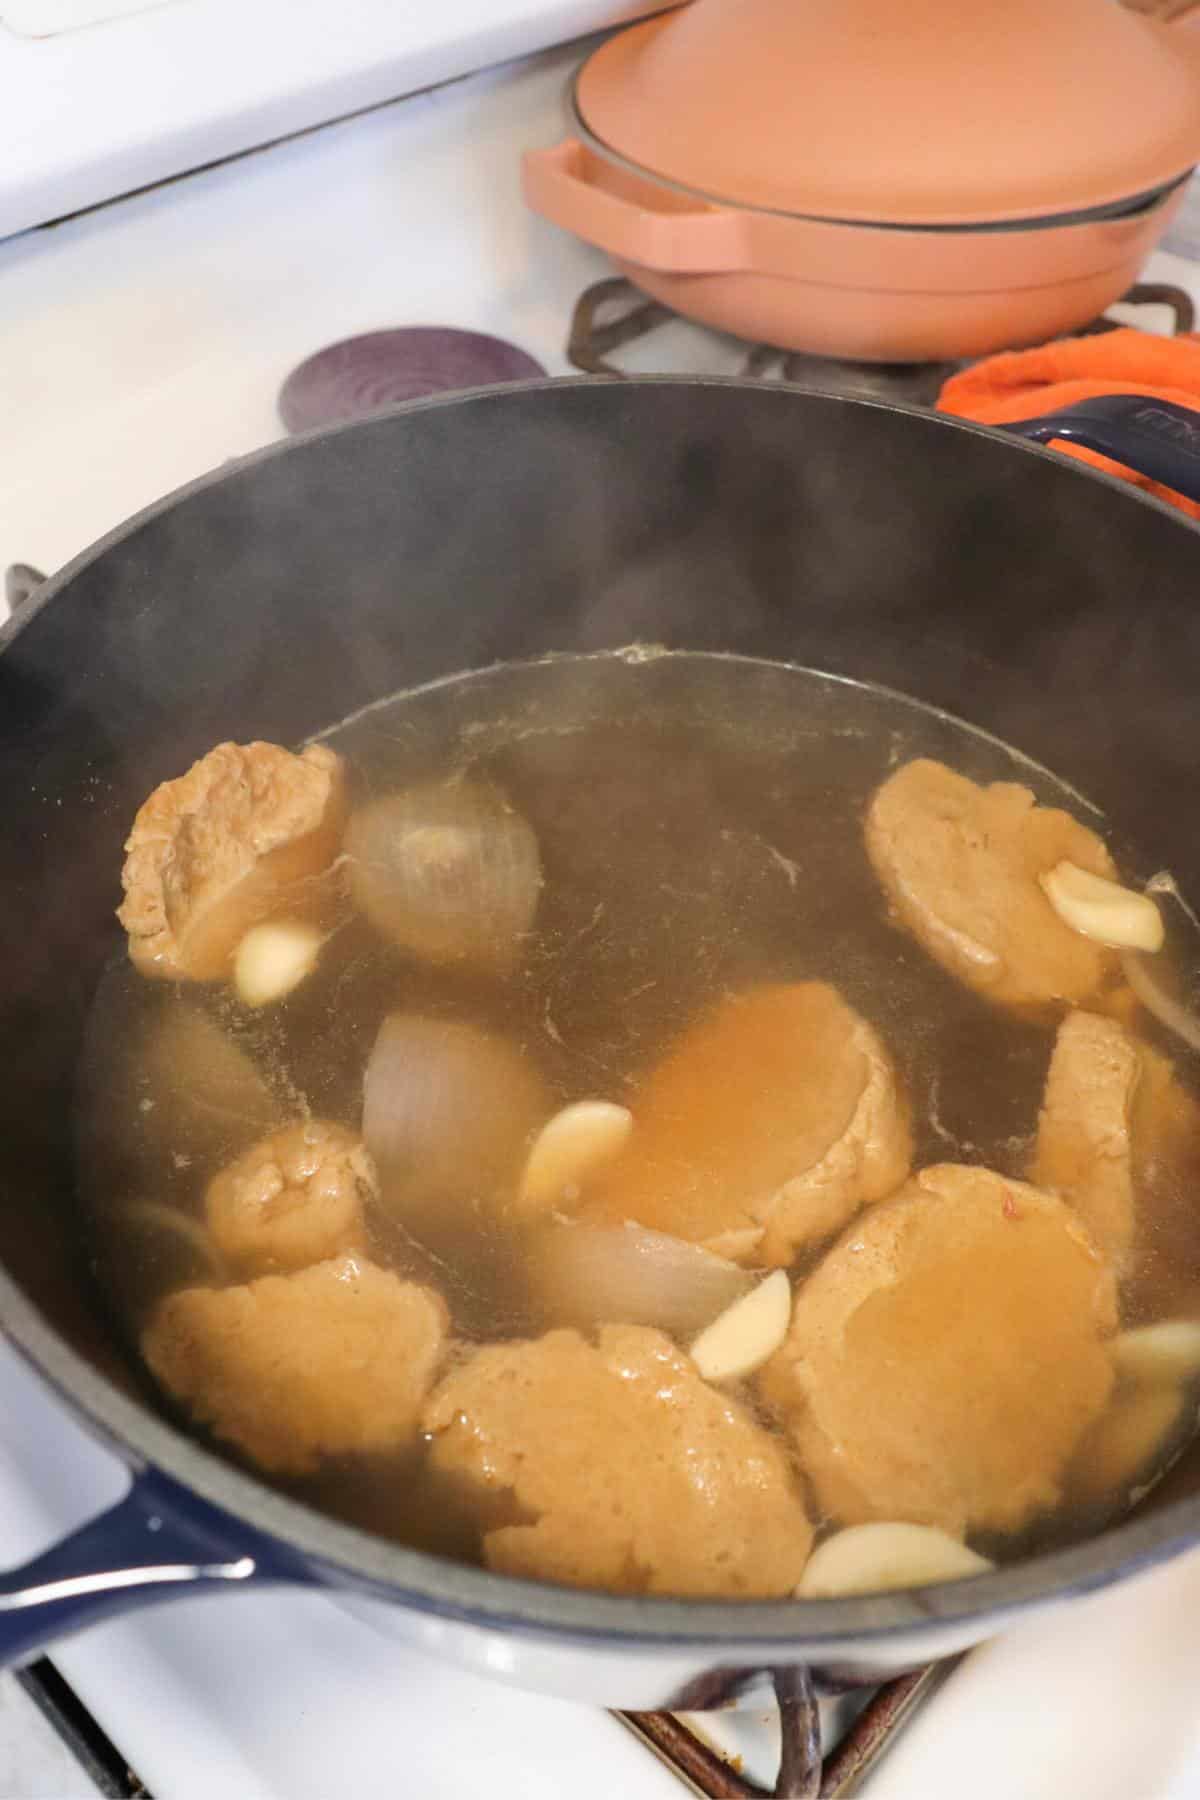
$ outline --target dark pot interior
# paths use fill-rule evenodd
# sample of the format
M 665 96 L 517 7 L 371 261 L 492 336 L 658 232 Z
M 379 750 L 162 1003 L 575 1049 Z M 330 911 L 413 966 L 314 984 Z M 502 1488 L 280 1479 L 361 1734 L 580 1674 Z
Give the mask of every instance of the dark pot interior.
M 123 835 L 148 789 L 222 738 L 294 740 L 395 689 L 498 660 L 644 641 L 786 659 L 889 684 L 969 718 L 1047 764 L 1106 809 L 1119 836 L 1170 849 L 1175 874 L 1193 898 L 1200 894 L 1200 840 L 1193 806 L 1200 758 L 1200 532 L 1166 509 L 1046 454 L 970 427 L 882 406 L 730 382 L 543 383 L 417 407 L 254 457 L 148 514 L 68 569 L 9 637 L 0 664 L 5 1005 L 0 1033 L 0 1253 L 8 1270 L 54 1331 L 130 1393 L 137 1390 L 95 1307 L 78 1247 L 68 1122 L 81 1025 L 102 960 L 113 949 Z M 1148 1502 L 1158 1512 L 1200 1485 L 1199 1449 Z M 1200 1531 L 1189 1507 L 1132 1546 L 1141 1555 Z M 1098 1579 L 1122 1558 L 1119 1533 L 1073 1569 Z M 15 1331 L 43 1362 L 48 1338 L 23 1316 Z

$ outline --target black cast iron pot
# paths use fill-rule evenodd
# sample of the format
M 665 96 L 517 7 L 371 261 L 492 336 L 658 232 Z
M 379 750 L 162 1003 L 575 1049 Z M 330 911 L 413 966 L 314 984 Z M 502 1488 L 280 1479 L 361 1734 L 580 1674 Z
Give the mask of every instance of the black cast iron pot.
M 133 521 L 55 578 L 6 631 L 0 665 L 0 941 L 5 945 L 0 1100 L 0 1323 L 51 1384 L 129 1463 L 133 1485 L 122 1504 L 32 1565 L 0 1578 L 0 1653 L 18 1660 L 55 1635 L 148 1600 L 257 1581 L 306 1583 L 360 1598 L 409 1642 L 533 1686 L 628 1707 L 661 1707 L 713 1668 L 811 1667 L 822 1680 L 880 1677 L 979 1640 L 1034 1608 L 1063 1602 L 1200 1541 L 1199 1451 L 1129 1521 L 1090 1541 L 951 1585 L 833 1602 L 715 1603 L 597 1595 L 510 1579 L 400 1548 L 309 1511 L 220 1459 L 156 1413 L 95 1304 L 74 1209 L 69 1120 L 82 1023 L 102 963 L 117 940 L 113 916 L 125 829 L 144 794 L 222 738 L 293 741 L 396 689 L 498 660 L 646 642 L 783 659 L 885 683 L 968 718 L 1048 765 L 1104 807 L 1120 837 L 1167 846 L 1184 891 L 1200 897 L 1200 842 L 1195 805 L 1200 754 L 1200 533 L 1175 513 L 1109 480 L 992 432 L 890 407 L 732 382 L 550 382 L 449 398 L 269 450 L 196 484 Z

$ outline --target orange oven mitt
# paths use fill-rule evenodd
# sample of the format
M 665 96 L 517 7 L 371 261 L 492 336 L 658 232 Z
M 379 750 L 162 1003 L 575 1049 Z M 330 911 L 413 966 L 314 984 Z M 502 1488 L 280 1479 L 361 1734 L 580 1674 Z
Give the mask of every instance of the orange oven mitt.
M 937 404 L 939 411 L 987 424 L 999 425 L 1053 412 L 1083 399 L 1130 392 L 1200 410 L 1200 333 L 1166 338 L 1122 327 L 1106 334 L 1058 340 L 1037 348 L 992 356 L 951 377 L 942 387 Z M 1175 505 L 1194 519 L 1200 520 L 1200 504 L 1155 481 L 1085 447 L 1055 440 L 1054 448 L 1126 480 Z

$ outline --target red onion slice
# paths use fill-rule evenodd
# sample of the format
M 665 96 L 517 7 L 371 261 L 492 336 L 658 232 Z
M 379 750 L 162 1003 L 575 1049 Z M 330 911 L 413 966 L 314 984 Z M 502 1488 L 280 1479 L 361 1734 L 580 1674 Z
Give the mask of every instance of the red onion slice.
M 503 384 L 545 376 L 544 367 L 517 346 L 490 335 L 446 327 L 409 327 L 363 334 L 330 345 L 304 360 L 285 380 L 278 398 L 278 412 L 287 431 L 295 433 L 365 417 L 407 401 L 440 392 Z

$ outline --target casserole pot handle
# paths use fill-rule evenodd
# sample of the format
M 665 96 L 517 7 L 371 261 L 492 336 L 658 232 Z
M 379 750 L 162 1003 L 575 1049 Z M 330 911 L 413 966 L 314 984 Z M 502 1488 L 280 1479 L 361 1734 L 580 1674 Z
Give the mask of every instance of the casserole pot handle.
M 584 145 L 571 137 L 553 148 L 526 152 L 522 160 L 522 190 L 529 206 L 556 224 L 621 260 L 673 274 L 731 272 L 747 266 L 742 215 L 730 209 L 657 210 L 593 183 L 589 177 Z
M 1135 394 L 1114 394 L 1085 399 L 1051 414 L 1003 424 L 1001 430 L 1044 444 L 1054 440 L 1078 444 L 1106 456 L 1200 504 L 1200 413 L 1172 402 Z
M 149 1469 L 135 1473 L 130 1489 L 121 1500 L 27 1564 L 0 1572 L 0 1669 L 25 1663 L 50 1642 L 133 1609 L 186 1594 L 247 1586 L 312 1581 L 312 1574 L 280 1544 L 264 1537 Z

